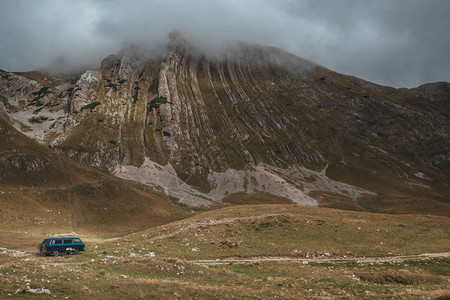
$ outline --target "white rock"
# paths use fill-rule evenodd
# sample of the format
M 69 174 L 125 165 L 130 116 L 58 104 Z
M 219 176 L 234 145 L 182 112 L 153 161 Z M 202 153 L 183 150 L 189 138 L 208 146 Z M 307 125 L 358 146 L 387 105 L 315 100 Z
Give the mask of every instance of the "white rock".
M 29 286 L 26 290 L 26 292 L 34 294 L 46 294 L 50 295 L 51 293 L 52 292 L 48 289 L 40 288 L 34 289 L 30 289 Z
M 414 175 L 419 178 L 424 179 L 424 173 L 422 172 L 418 172 Z

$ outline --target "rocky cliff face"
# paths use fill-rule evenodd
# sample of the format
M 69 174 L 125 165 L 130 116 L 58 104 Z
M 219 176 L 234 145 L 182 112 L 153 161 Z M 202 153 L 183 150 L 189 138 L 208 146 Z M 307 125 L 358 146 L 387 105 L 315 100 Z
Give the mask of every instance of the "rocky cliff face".
M 375 210 L 380 196 L 401 204 L 412 195 L 421 195 L 411 201 L 430 201 L 439 206 L 448 204 L 448 165 L 450 158 L 449 83 L 428 84 L 411 90 L 379 86 L 356 78 L 339 74 L 278 49 L 243 44 L 231 47 L 216 57 L 203 55 L 176 34 L 171 37 L 166 56 L 163 60 L 147 59 L 132 54 L 112 55 L 104 59 L 99 70 L 86 71 L 80 78 L 70 81 L 37 74 L 1 73 L 0 94 L 4 109 L 19 129 L 60 152 L 86 164 L 108 169 L 118 176 L 164 187 L 167 193 L 189 205 L 209 205 L 237 192 L 267 192 L 306 205 L 343 201 Z

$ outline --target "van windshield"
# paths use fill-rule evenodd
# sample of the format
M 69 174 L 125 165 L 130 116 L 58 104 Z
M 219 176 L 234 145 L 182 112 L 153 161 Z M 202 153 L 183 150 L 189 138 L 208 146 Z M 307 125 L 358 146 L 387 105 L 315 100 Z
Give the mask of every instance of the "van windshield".
M 77 239 L 79 238 L 75 239 L 74 238 L 74 243 L 82 243 L 81 240 L 82 239 Z
M 43 244 L 49 244 L 51 240 L 52 239 L 44 239 Z

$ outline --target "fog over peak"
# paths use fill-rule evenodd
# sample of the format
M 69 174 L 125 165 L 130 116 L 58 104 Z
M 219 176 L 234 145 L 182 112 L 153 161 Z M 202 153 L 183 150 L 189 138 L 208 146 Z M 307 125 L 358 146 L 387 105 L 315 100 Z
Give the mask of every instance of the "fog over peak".
M 51 65 L 55 67 L 61 62 L 66 66 L 99 67 L 101 60 L 109 54 L 118 52 L 130 44 L 140 45 L 152 49 L 160 49 L 169 42 L 169 33 L 177 29 L 187 41 L 209 51 L 240 41 L 279 47 L 336 71 L 356 76 L 380 84 L 410 87 L 433 81 L 450 81 L 450 30 L 450 22 L 447 14 L 450 10 L 450 0 L 379 0 L 375 1 L 343 0 L 328 1 L 314 0 L 208 0 L 185 1 L 179 0 L 154 1 L 150 0 L 79 0 L 75 1 L 63 0 L 1 0 L 0 5 L 0 68 L 12 71 L 26 71 Z

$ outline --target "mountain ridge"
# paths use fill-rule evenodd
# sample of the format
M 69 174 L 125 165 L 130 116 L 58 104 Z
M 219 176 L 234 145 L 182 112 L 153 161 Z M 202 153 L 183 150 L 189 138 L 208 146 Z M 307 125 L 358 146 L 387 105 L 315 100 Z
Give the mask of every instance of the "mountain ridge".
M 166 57 L 162 60 L 142 59 L 137 56 L 108 56 L 102 61 L 100 69 L 85 72 L 75 83 L 34 75 L 36 80 L 2 72 L 0 90 L 3 106 L 19 129 L 59 152 L 83 163 L 110 170 L 120 177 L 119 168 L 144 168 L 147 160 L 159 168 L 170 165 L 181 183 L 174 187 L 175 191 L 185 183 L 204 196 L 217 188 L 218 182 L 207 179 L 216 174 L 229 174 L 225 182 L 232 183 L 239 172 L 251 172 L 262 165 L 268 166 L 274 176 L 281 176 L 286 183 L 270 181 L 276 188 L 261 184 L 254 190 L 246 182 L 258 180 L 258 175 L 241 178 L 228 192 L 269 192 L 290 185 L 325 205 L 349 205 L 356 209 L 388 211 L 421 211 L 429 204 L 433 212 L 443 208 L 448 213 L 448 183 L 449 139 L 448 104 L 449 94 L 448 83 L 427 84 L 407 90 L 381 86 L 350 76 L 340 74 L 276 48 L 239 45 L 217 58 L 201 54 L 175 33 L 169 43 Z M 367 192 L 363 199 L 353 199 L 348 192 L 340 193 L 331 188 L 312 190 L 310 182 L 321 182 L 320 175 L 324 169 L 330 187 L 337 181 L 349 184 Z M 304 168 L 313 176 L 295 177 L 289 169 Z

